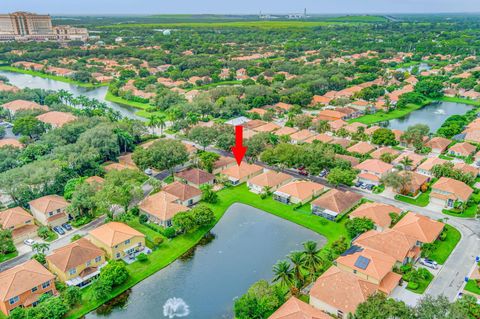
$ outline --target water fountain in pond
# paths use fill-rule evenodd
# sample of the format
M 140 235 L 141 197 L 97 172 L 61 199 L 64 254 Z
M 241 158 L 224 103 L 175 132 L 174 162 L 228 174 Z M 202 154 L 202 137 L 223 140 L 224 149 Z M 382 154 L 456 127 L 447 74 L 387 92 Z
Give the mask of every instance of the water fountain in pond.
M 164 316 L 169 318 L 170 319 L 177 317 L 185 317 L 189 315 L 190 311 L 189 312 L 189 307 L 183 299 L 174 297 L 167 300 L 163 307 L 163 312 Z

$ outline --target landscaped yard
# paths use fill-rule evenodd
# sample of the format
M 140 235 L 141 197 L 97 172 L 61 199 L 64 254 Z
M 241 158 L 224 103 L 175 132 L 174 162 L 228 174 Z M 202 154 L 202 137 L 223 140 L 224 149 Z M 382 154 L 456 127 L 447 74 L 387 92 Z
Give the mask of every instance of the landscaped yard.
M 433 279 L 435 277 L 427 270 L 426 269 L 426 273 L 428 273 L 428 278 L 424 279 L 424 278 L 421 279 L 417 282 L 419 286 L 414 289 L 409 285 L 408 284 L 406 289 L 418 294 L 423 294 L 426 290 L 429 285 Z
M 217 204 L 207 204 L 215 213 L 217 223 L 228 208 L 235 203 L 242 203 L 260 209 L 308 228 L 326 237 L 330 243 L 342 236 L 349 238 L 344 227 L 343 223 L 335 223 L 311 214 L 306 204 L 299 209 L 294 211 L 293 206 L 283 204 L 273 200 L 272 198 L 261 199 L 259 195 L 249 192 L 245 184 L 232 188 L 227 188 L 218 192 L 219 200 Z M 101 301 L 96 301 L 92 296 L 92 292 L 91 287 L 87 287 L 83 291 L 81 304 L 69 312 L 67 318 L 71 319 L 76 318 L 80 318 L 139 282 L 149 276 L 170 264 L 198 243 L 202 238 L 214 225 L 201 228 L 192 233 L 185 234 L 170 240 L 166 240 L 154 251 L 149 256 L 147 262 L 137 262 L 126 266 L 131 276 L 124 284 L 113 289 L 108 298 Z M 143 225 L 133 220 L 130 225 L 143 232 L 149 237 L 157 236 L 158 233 Z
M 470 279 L 467 283 L 465 287 L 465 290 L 475 294 L 480 295 L 480 288 L 477 284 L 476 280 L 472 279 Z
M 455 210 L 454 209 L 450 210 L 443 209 L 442 212 L 444 214 L 451 216 L 463 218 L 473 218 L 476 216 L 477 212 L 477 206 L 478 205 L 474 204 L 469 206 L 463 211 Z
M 444 264 L 458 243 L 461 238 L 461 235 L 459 231 L 453 227 L 447 224 L 445 228 L 447 232 L 447 236 L 444 241 L 438 240 L 433 243 L 434 247 L 432 252 L 429 256 L 430 259 L 435 260 L 439 264 Z
M 430 197 L 429 199 L 430 191 L 429 189 L 427 192 L 421 194 L 416 198 L 414 198 L 402 195 L 396 195 L 395 198 L 397 200 L 414 205 L 422 207 L 426 207 L 429 203 Z
M 365 115 L 355 119 L 350 120 L 349 122 L 359 122 L 367 125 L 376 123 L 390 120 L 402 117 L 431 103 L 433 101 L 427 100 L 424 104 L 420 105 L 410 104 L 402 108 L 395 109 L 389 112 L 379 111 L 373 114 Z
M 0 255 L 0 262 L 3 262 L 13 258 L 17 256 L 18 256 L 18 251 L 16 251 L 8 254 L 4 254 Z

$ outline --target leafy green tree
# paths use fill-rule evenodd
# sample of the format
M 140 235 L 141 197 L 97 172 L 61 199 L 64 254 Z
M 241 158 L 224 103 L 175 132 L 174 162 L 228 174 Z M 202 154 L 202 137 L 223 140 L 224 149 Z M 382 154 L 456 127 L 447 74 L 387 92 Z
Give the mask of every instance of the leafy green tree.
M 368 297 L 366 301 L 358 305 L 358 306 L 353 317 L 356 319 L 380 319 L 401 318 L 405 318 L 405 319 L 413 317 L 411 308 L 408 307 L 404 302 L 395 300 L 387 297 L 381 293 L 377 293 Z
M 72 307 L 80 303 L 82 296 L 80 288 L 76 286 L 69 286 L 61 293 L 61 297 L 66 304 L 70 307 Z
M 269 285 L 268 281 L 262 280 L 253 284 L 243 296 L 235 300 L 234 309 L 235 317 L 239 319 L 262 319 L 267 318 L 279 307 L 285 302 L 285 298 L 280 288 L 274 285 Z
M 212 173 L 214 166 L 215 162 L 221 157 L 216 153 L 210 152 L 201 152 L 199 155 L 200 167 L 210 173 Z
M 442 96 L 443 96 L 443 85 L 441 81 L 430 79 L 426 79 L 418 82 L 415 86 L 415 91 L 424 95 L 431 98 L 438 98 Z
M 185 146 L 182 142 L 175 140 L 170 140 L 162 139 L 155 142 L 147 149 L 137 148 L 133 154 L 133 159 L 137 166 L 143 169 L 150 167 L 159 170 L 164 170 L 166 169 L 173 173 L 173 169 L 178 165 L 184 164 L 189 158 L 189 154 Z
M 84 182 L 85 178 L 81 177 L 77 178 L 70 179 L 65 185 L 64 190 L 64 197 L 66 200 L 70 200 L 71 199 L 74 192 L 77 187 Z
M 2 231 L 0 228 L 0 254 L 5 255 L 16 251 L 16 249 L 13 241 L 12 236 L 11 230 L 6 229 Z
M 202 201 L 206 202 L 207 203 L 211 203 L 213 204 L 217 202 L 218 200 L 218 196 L 216 192 L 213 189 L 212 185 L 208 184 L 205 184 L 200 187 L 200 188 L 202 192 Z
M 395 138 L 395 135 L 390 129 L 386 128 L 380 128 L 375 131 L 372 136 L 372 143 L 376 144 L 377 145 L 396 145 L 397 142 Z
M 340 185 L 340 184 L 347 185 L 352 185 L 354 179 L 356 178 L 357 174 L 353 169 L 342 169 L 338 167 L 334 167 L 329 173 L 327 177 L 328 182 L 336 187 Z
M 301 115 L 297 115 L 293 120 L 294 125 L 300 129 L 308 129 L 312 124 L 312 119 L 309 115 L 303 114 L 299 114 Z
M 414 308 L 414 314 L 415 318 L 436 319 L 461 319 L 468 318 L 468 314 L 465 310 L 460 307 L 456 307 L 455 304 L 450 303 L 447 297 L 441 295 L 437 297 L 428 294 L 421 298 L 420 300 Z
M 46 131 L 47 125 L 40 121 L 36 118 L 32 116 L 25 116 L 14 120 L 13 124 L 14 126 L 12 130 L 13 134 L 20 134 L 23 136 L 27 136 L 33 139 L 37 138 Z
M 180 232 L 189 232 L 193 231 L 196 227 L 196 224 L 192 214 L 189 212 L 182 212 L 177 214 L 173 217 L 172 222 L 173 226 Z
M 273 268 L 274 277 L 272 281 L 275 283 L 279 283 L 280 285 L 289 289 L 293 286 L 295 279 L 295 277 L 292 269 L 291 266 L 288 261 L 283 260 L 276 263 Z
M 193 141 L 201 145 L 205 151 L 207 146 L 212 145 L 215 141 L 217 136 L 217 132 L 214 128 L 198 126 L 191 129 L 188 135 L 188 138 Z
M 359 235 L 368 231 L 369 230 L 374 229 L 375 226 L 372 220 L 368 218 L 359 218 L 357 217 L 352 219 L 348 219 L 346 223 L 345 222 L 345 227 L 348 233 L 350 238 L 354 238 Z

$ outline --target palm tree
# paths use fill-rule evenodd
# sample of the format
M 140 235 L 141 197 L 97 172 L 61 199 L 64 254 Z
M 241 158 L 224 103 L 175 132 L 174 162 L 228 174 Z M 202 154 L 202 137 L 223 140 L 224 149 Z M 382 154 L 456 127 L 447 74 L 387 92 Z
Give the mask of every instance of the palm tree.
M 321 267 L 323 263 L 322 259 L 319 254 L 320 250 L 317 246 L 317 243 L 313 241 L 308 241 L 303 243 L 304 251 L 303 250 L 304 256 L 304 266 L 309 272 L 310 280 L 314 280 L 315 275 Z
M 301 288 L 303 284 L 304 280 L 304 275 L 303 273 L 304 269 L 303 267 L 305 258 L 303 252 L 299 251 L 293 251 L 288 257 L 288 258 L 291 262 L 293 267 L 293 271 L 297 288 Z
M 158 115 L 157 120 L 157 124 L 160 128 L 161 132 L 161 135 L 163 135 L 163 130 L 166 126 L 166 115 L 162 114 L 160 115 Z
M 273 269 L 274 275 L 273 282 L 279 282 L 281 286 L 282 285 L 288 288 L 290 288 L 293 284 L 294 280 L 294 276 L 293 271 L 290 265 L 287 261 L 283 260 L 278 262 L 274 265 Z
M 406 156 L 402 158 L 399 163 L 403 166 L 405 170 L 410 170 L 413 163 L 413 160 L 411 159 L 407 156 Z
M 34 243 L 32 246 L 32 250 L 36 252 L 36 253 L 43 254 L 47 251 L 49 250 L 49 244 L 47 243 Z
M 155 115 L 150 115 L 147 124 L 147 126 L 152 129 L 152 133 L 154 133 L 154 129 L 157 127 L 158 123 L 158 117 Z

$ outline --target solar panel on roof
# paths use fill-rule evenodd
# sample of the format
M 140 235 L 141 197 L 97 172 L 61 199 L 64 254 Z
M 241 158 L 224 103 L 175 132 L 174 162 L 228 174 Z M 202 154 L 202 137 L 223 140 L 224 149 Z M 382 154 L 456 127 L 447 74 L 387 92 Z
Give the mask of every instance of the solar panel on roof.
M 360 269 L 365 270 L 368 266 L 370 262 L 370 259 L 367 258 L 362 256 L 359 256 L 356 261 L 354 265 L 355 266 Z
M 341 256 L 345 256 L 357 253 L 358 252 L 363 251 L 363 248 L 359 246 L 355 245 L 352 245 L 351 247 L 347 249 L 344 253 L 341 254 Z

